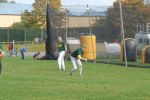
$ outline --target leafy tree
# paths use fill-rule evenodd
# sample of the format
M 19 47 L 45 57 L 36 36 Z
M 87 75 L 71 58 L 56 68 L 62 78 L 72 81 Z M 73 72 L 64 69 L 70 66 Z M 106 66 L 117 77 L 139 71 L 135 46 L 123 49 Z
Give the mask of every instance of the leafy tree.
M 46 12 L 45 14 L 46 8 L 46 0 L 35 0 L 35 3 L 33 5 L 33 11 L 34 11 L 36 16 L 37 16 L 38 23 L 41 27 L 45 27 L 46 24 L 45 17 Z M 50 4 L 51 8 L 52 6 L 55 11 L 56 12 L 60 7 L 60 1 L 58 0 L 48 0 L 48 4 Z
M 25 29 L 24 24 L 19 22 L 15 23 L 14 23 L 11 28 L 14 29 Z
M 21 23 L 23 23 L 25 28 L 29 29 L 30 28 L 39 28 L 40 26 L 38 24 L 37 15 L 36 17 L 34 11 L 28 12 L 30 11 L 26 10 L 25 11 L 22 15 L 21 19 Z
M 25 11 L 22 15 L 22 22 L 25 26 L 25 28 L 45 28 L 46 26 L 46 16 L 45 18 L 46 14 L 46 0 L 35 0 L 35 3 L 33 5 L 33 10 L 31 12 L 27 11 Z M 48 0 L 51 7 L 54 8 L 55 12 L 57 12 L 60 7 L 60 5 L 61 5 L 59 0 Z
M 12 25 L 12 28 L 19 29 L 28 29 L 33 28 L 34 29 L 39 28 L 39 27 L 38 23 L 37 25 L 38 21 L 34 15 L 34 14 L 33 10 L 32 12 L 30 12 L 27 10 L 25 10 L 23 14 L 22 12 L 21 18 L 21 22 L 15 23 Z M 35 17 L 35 18 L 34 19 L 34 17 Z
M 137 23 L 148 22 L 150 21 L 150 9 L 147 5 L 146 7 L 143 2 L 140 1 L 142 0 L 125 0 L 121 2 L 123 3 L 122 4 L 123 18 L 124 22 L 125 36 L 128 37 L 134 37 L 134 35 L 136 31 L 136 29 Z M 118 0 L 114 2 L 112 7 L 108 8 L 107 15 L 107 22 L 106 20 L 107 26 L 107 32 L 112 35 L 108 35 L 108 36 L 119 37 L 120 31 L 121 33 L 120 26 L 121 26 L 120 23 L 120 17 L 119 4 L 119 0 Z

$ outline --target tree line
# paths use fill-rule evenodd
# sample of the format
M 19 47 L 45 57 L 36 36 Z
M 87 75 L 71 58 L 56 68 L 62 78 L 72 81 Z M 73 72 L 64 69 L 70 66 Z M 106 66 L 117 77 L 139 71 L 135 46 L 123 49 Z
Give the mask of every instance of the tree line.
M 122 0 L 122 5 L 123 17 L 125 33 L 125 37 L 128 38 L 134 38 L 135 33 L 137 30 L 137 24 L 139 23 L 143 23 L 150 22 L 150 6 L 144 4 L 143 0 Z M 113 6 L 108 8 L 107 12 L 106 13 L 106 19 L 96 21 L 96 24 L 95 22 L 94 26 L 103 28 L 104 31 L 105 29 L 105 33 L 103 34 L 107 34 L 107 36 L 106 38 L 112 37 L 112 39 L 121 39 L 121 28 L 120 17 L 119 4 L 119 0 L 116 0 L 113 4 Z

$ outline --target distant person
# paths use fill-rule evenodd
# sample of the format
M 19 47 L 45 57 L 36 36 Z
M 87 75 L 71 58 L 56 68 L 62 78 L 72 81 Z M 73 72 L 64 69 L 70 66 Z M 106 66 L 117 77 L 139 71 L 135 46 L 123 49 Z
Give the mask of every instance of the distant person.
M 36 44 L 39 44 L 40 42 L 40 40 L 37 36 L 34 40 Z
M 38 52 L 34 54 L 33 57 L 34 60 L 38 60 L 39 58 L 40 52 Z
M 18 55 L 17 48 L 14 48 L 13 51 L 13 53 L 16 57 Z
M 20 51 L 21 55 L 23 61 L 24 59 L 24 53 L 26 52 L 26 48 L 25 47 L 21 47 L 23 48 L 20 48 Z
M 65 57 L 66 47 L 64 42 L 63 42 L 61 37 L 59 35 L 58 40 L 57 48 L 58 50 L 58 70 L 62 70 L 60 69 L 65 70 L 64 55 Z
M 4 56 L 4 52 L 1 48 L 0 50 L 0 74 L 1 76 L 2 66 L 1 60 Z
M 13 52 L 13 43 L 9 43 L 7 47 L 8 47 L 8 50 L 11 55 Z
M 74 71 L 78 70 L 77 69 L 77 67 L 76 62 L 80 68 L 80 77 L 82 74 L 82 64 L 80 60 L 83 60 L 87 62 L 87 59 L 83 58 L 82 56 L 84 52 L 85 45 L 81 45 L 81 47 L 72 52 L 71 56 L 69 57 L 71 57 L 71 61 L 73 66 L 73 68 L 70 72 L 71 77 L 72 76 Z

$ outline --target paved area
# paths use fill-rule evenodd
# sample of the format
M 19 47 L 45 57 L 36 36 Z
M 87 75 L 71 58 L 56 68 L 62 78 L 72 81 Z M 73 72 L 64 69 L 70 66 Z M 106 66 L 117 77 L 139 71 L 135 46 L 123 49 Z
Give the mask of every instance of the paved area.
M 32 56 L 36 53 L 38 52 L 25 52 L 25 56 Z M 40 52 L 40 57 L 44 56 L 45 54 L 45 52 Z

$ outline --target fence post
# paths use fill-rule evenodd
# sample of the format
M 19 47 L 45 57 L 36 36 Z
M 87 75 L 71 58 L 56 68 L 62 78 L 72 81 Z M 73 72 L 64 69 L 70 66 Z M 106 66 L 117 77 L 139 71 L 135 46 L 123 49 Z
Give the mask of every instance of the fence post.
M 7 41 L 9 44 L 9 37 L 10 39 L 9 34 L 9 28 L 7 31 Z
M 19 41 L 18 43 L 18 48 L 19 46 Z
M 44 33 L 43 32 L 43 28 L 41 28 L 41 40 L 40 38 L 41 41 L 39 42 L 43 42 L 43 37 Z
M 32 45 L 34 45 L 33 41 L 32 40 Z
M 26 47 L 26 29 L 24 32 L 24 41 Z

